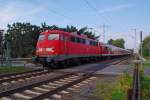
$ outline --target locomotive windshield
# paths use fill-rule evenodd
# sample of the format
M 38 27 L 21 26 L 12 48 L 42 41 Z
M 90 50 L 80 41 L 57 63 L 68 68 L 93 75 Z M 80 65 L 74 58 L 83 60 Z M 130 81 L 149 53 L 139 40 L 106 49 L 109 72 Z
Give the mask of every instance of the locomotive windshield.
M 59 34 L 51 34 L 48 36 L 48 40 L 59 40 Z
M 42 34 L 40 35 L 38 40 L 44 40 L 45 36 L 46 35 Z

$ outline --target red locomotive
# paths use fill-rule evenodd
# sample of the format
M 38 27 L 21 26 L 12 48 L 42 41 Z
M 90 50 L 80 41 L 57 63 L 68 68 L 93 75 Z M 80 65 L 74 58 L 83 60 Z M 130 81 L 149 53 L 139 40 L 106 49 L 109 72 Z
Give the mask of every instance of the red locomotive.
M 50 67 L 54 67 L 52 66 L 59 64 L 57 63 L 64 65 L 71 63 L 85 62 L 88 61 L 98 60 L 103 57 L 114 57 L 128 55 L 130 54 L 130 51 L 110 45 L 109 45 L 102 43 L 99 42 L 93 39 L 89 38 L 85 35 L 80 35 L 75 33 L 71 33 L 58 30 L 48 30 L 46 31 L 41 33 L 38 40 L 36 50 L 36 55 L 34 58 L 34 60 L 43 64 L 43 66 Z

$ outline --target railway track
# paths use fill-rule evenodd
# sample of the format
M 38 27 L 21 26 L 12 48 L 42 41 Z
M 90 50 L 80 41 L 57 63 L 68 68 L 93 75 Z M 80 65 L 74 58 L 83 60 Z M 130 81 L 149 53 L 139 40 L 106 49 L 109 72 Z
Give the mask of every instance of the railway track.
M 19 88 L 13 89 L 14 90 L 5 91 L 1 93 L 0 94 L 1 99 L 13 99 L 29 100 L 27 99 L 34 100 L 41 100 L 45 98 L 55 98 L 60 97 L 60 94 L 63 93 L 67 93 L 75 90 L 79 88 L 83 85 L 89 83 L 89 81 L 91 81 L 96 78 L 97 77 L 95 77 L 91 75 L 82 73 L 78 73 L 74 74 L 70 73 L 71 74 L 67 74 L 48 80 L 44 81 L 34 84 Z
M 0 85 L 3 84 L 8 84 L 6 83 L 17 81 L 17 80 L 29 78 L 35 76 L 33 77 L 38 76 L 52 72 L 49 70 L 45 70 L 41 69 L 42 70 L 27 71 L 29 72 L 17 73 L 13 74 L 3 75 L 0 79 Z
M 44 100 L 56 99 L 61 98 L 61 100 L 68 100 L 64 98 L 66 98 L 66 95 L 68 99 L 68 95 L 70 98 L 70 94 L 75 91 L 76 91 L 86 84 L 87 84 L 91 81 L 92 81 L 97 78 L 94 76 L 94 72 L 98 71 L 95 69 L 91 71 L 86 73 L 79 72 L 77 73 L 63 73 L 62 75 L 58 75 L 58 76 L 53 78 L 44 80 L 40 82 L 34 83 L 8 90 L 6 90 L 2 92 L 0 92 L 0 96 L 2 100 L 6 99 L 9 100 L 41 100 L 46 99 Z M 35 75 L 39 76 L 43 74 L 48 75 L 48 73 L 52 73 L 47 70 L 43 70 L 43 71 L 37 73 L 27 74 L 27 76 L 23 75 L 19 76 L 20 74 L 18 74 L 19 79 L 17 77 L 13 78 L 12 77 L 7 79 L 8 78 L 3 79 L 3 82 L 8 82 L 8 81 L 12 82 L 13 79 L 21 80 L 23 80 L 20 78 L 27 79 L 35 79 L 36 77 Z M 122 62 L 122 61 L 127 59 L 128 58 L 123 58 L 115 62 L 111 62 L 111 64 L 117 64 Z M 31 78 L 28 78 L 29 77 Z
M 26 72 L 14 73 L 6 74 L 0 75 L 1 79 L 3 77 L 7 77 L 15 75 L 23 74 L 35 72 L 42 71 L 44 69 L 36 69 L 38 70 L 25 71 Z
M 24 79 L 29 78 L 33 76 L 38 76 L 52 72 L 54 71 L 52 70 L 47 70 L 40 69 L 36 70 L 30 71 L 20 73 L 16 73 L 3 75 L 0 75 L 1 79 L 0 77 L 0 84 L 8 84 L 5 82 L 11 82 L 16 81 L 20 79 Z M 114 62 L 115 61 L 111 61 L 109 64 L 109 65 L 112 64 L 119 64 L 117 63 L 122 62 L 122 60 L 127 59 L 125 58 L 122 59 L 121 57 L 121 59 Z

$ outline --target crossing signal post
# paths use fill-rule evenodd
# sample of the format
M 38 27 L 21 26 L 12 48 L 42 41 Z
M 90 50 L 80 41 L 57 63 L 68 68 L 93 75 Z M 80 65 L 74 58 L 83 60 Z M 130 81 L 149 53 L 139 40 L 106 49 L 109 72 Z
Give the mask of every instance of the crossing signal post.
M 141 57 L 141 64 L 140 62 L 141 67 L 142 68 L 140 68 L 143 73 L 143 53 L 142 55 L 143 52 L 142 47 L 143 43 L 142 38 L 142 30 L 140 33 L 140 41 L 141 43 L 140 48 L 141 50 L 140 51 L 141 55 L 140 53 Z

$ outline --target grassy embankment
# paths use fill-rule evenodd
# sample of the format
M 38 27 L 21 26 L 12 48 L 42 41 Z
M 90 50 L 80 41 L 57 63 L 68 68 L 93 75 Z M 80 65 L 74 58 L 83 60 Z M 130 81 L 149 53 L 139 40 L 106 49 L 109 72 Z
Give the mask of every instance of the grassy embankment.
M 143 67 L 149 67 L 150 69 L 150 63 L 143 63 Z
M 131 89 L 133 80 L 132 81 L 132 77 L 128 74 L 124 74 L 120 76 L 120 78 L 119 76 L 117 80 L 111 83 L 97 83 L 96 89 L 94 93 L 95 96 L 101 100 L 127 100 L 127 96 L 128 98 L 127 94 L 129 89 Z
M 150 76 L 146 76 L 142 75 L 141 78 L 141 88 L 142 100 L 150 100 Z
M 0 74 L 11 73 L 17 73 L 31 70 L 31 69 L 21 66 L 13 67 L 5 66 L 1 67 L 3 66 L 0 66 Z
M 147 76 L 142 73 L 141 74 L 141 88 L 142 100 L 150 100 L 150 76 Z M 150 69 L 150 63 L 143 63 L 143 68 L 148 68 L 149 67 Z

